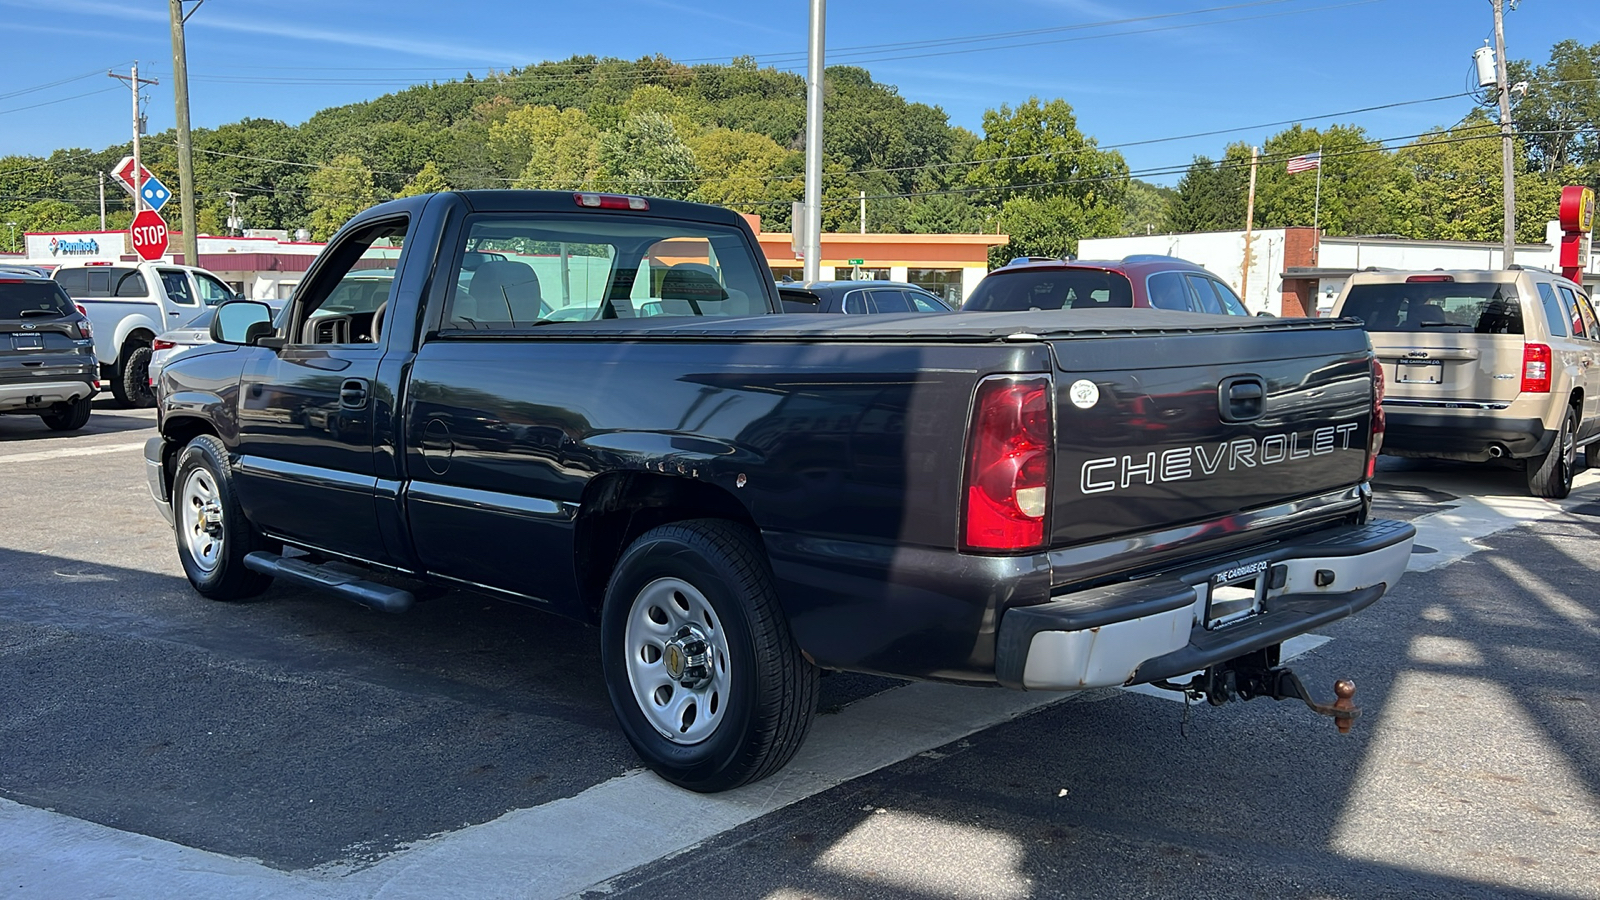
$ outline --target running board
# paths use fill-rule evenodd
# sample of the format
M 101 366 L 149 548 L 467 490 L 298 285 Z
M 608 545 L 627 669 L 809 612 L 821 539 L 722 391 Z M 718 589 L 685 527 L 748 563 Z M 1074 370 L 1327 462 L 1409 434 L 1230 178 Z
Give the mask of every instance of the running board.
M 244 560 L 245 566 L 254 571 L 310 588 L 331 592 L 359 604 L 382 612 L 399 613 L 407 611 L 415 601 L 414 595 L 410 592 L 379 583 L 362 579 L 358 574 L 326 564 L 317 564 L 264 551 L 248 553 Z

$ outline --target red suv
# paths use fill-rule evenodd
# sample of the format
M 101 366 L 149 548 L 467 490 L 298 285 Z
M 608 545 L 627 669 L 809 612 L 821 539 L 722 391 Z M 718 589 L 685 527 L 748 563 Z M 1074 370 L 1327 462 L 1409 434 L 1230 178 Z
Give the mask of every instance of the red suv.
M 962 305 L 962 311 L 1019 311 L 1036 309 L 1153 308 L 1241 316 L 1251 315 L 1241 300 L 1225 283 L 1201 266 L 1174 257 L 1155 255 L 1132 255 L 1119 261 L 1021 258 L 989 273 Z

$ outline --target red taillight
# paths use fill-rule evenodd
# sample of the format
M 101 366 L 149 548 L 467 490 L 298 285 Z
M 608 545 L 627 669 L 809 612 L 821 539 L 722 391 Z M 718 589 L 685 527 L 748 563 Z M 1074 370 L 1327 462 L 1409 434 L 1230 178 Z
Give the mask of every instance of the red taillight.
M 1528 342 L 1524 347 L 1521 391 L 1535 393 L 1548 393 L 1551 389 L 1551 368 L 1552 354 L 1550 346 Z
M 1407 283 L 1431 283 L 1454 282 L 1453 276 L 1449 275 L 1413 275 L 1406 279 Z
M 1371 361 L 1371 367 L 1373 379 L 1373 395 L 1366 470 L 1366 477 L 1369 481 L 1374 477 L 1377 458 L 1380 454 L 1386 427 L 1385 414 L 1383 406 L 1386 382 L 1383 367 L 1375 355 Z
M 77 328 L 81 338 L 87 339 L 92 338 L 92 324 L 89 319 L 86 309 L 80 304 L 75 303 L 74 306 L 82 318 L 77 324 Z
M 980 383 L 973 412 L 966 477 L 965 547 L 978 550 L 1017 551 L 1036 549 L 1046 544 L 1046 522 L 1049 505 L 1053 447 L 1050 382 L 1046 377 L 1023 380 L 996 378 Z
M 153 340 L 151 344 L 152 351 L 168 350 L 176 346 L 174 342 L 163 340 L 158 338 Z
M 575 201 L 580 207 L 607 209 L 622 209 L 642 211 L 649 209 L 649 204 L 646 198 L 621 195 L 580 192 L 574 194 Z

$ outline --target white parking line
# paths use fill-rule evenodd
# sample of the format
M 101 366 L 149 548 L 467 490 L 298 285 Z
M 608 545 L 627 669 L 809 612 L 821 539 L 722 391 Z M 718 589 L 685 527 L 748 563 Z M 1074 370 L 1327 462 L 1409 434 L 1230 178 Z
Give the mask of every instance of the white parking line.
M 10 454 L 0 454 L 0 464 L 8 464 L 43 461 L 67 457 L 81 457 L 128 451 L 143 448 L 145 441 L 82 447 L 73 446 L 63 447 L 58 449 Z

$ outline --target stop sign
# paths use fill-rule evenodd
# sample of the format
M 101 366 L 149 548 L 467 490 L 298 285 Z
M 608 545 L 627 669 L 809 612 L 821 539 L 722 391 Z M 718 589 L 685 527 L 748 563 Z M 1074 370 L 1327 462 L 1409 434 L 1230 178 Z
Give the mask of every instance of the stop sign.
M 134 249 L 142 259 L 149 261 L 156 260 L 164 255 L 168 246 L 168 236 L 167 225 L 160 215 L 153 210 L 146 209 L 139 212 L 134 218 L 130 229 Z

